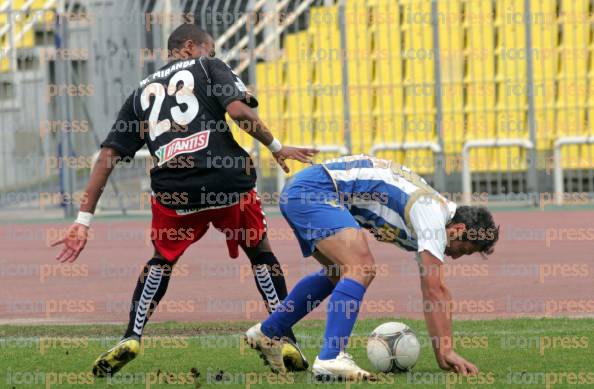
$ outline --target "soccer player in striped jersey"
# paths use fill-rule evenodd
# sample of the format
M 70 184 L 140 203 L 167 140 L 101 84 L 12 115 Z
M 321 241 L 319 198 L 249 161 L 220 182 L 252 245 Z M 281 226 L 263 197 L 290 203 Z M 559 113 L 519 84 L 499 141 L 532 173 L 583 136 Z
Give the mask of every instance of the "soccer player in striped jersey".
M 286 185 L 280 198 L 280 210 L 293 229 L 305 257 L 313 256 L 322 266 L 321 271 L 307 276 L 299 281 L 279 308 L 267 320 L 252 327 L 246 333 L 246 339 L 250 345 L 261 353 L 272 368 L 283 366 L 280 351 L 283 343 L 282 334 L 306 315 L 314 307 L 330 296 L 323 346 L 313 366 L 314 376 L 319 379 L 373 379 L 372 375 L 359 367 L 345 350 L 364 295 L 375 276 L 375 262 L 362 229 L 367 229 L 380 241 L 394 244 L 406 250 L 415 252 L 419 266 L 424 312 L 437 363 L 442 369 L 455 371 L 463 375 L 478 373 L 477 367 L 456 353 L 453 348 L 451 315 L 449 309 L 451 296 L 443 281 L 441 265 L 447 255 L 454 259 L 475 253 L 491 254 L 498 237 L 498 230 L 489 211 L 483 207 L 459 206 L 448 200 L 428 185 L 425 180 L 407 168 L 388 161 L 361 155 L 340 158 L 309 167 L 301 171 Z

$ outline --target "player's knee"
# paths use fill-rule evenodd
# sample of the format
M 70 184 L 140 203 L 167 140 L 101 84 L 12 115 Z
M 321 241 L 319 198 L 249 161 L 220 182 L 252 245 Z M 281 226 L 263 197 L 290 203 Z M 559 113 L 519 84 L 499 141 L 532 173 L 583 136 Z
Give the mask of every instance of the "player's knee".
M 377 271 L 374 259 L 370 253 L 367 253 L 360 256 L 358 263 L 354 268 L 354 275 L 361 280 L 364 285 L 367 286 L 372 282 L 376 275 Z
M 171 266 L 172 266 L 179 260 L 179 256 L 172 260 L 169 260 L 163 255 L 155 248 L 153 258 L 150 260 L 156 260 L 158 265 L 159 264 L 161 263 L 165 264 L 169 264 Z
M 277 276 L 284 277 L 284 272 L 282 267 L 275 255 L 269 251 L 265 251 L 255 255 L 249 257 L 251 265 L 251 270 L 249 273 L 255 272 L 257 268 L 262 266 L 266 266 L 268 270 L 273 277 Z M 247 270 L 245 276 L 249 275 L 248 274 Z
M 278 260 L 274 254 L 270 251 L 257 251 L 259 252 L 249 253 L 253 255 L 248 255 L 249 260 L 252 265 L 259 265 L 276 266 L 279 264 Z
M 362 275 L 366 281 L 366 285 L 369 285 L 374 279 L 377 273 L 377 269 L 375 263 L 370 263 L 372 264 L 368 264 L 362 265 L 362 270 L 361 268 Z
M 176 260 L 170 261 L 162 257 L 155 256 L 147 262 L 147 264 L 144 269 L 144 273 L 143 275 L 145 279 L 148 276 L 152 268 L 157 268 L 161 271 L 164 276 L 169 277 L 171 276 Z

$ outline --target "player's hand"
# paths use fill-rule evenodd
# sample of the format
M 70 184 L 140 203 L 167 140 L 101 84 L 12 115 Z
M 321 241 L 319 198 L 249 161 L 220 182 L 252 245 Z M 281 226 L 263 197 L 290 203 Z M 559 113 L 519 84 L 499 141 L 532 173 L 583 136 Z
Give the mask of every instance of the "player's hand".
M 477 374 L 479 370 L 476 366 L 459 355 L 453 351 L 448 351 L 445 355 L 437 357 L 440 368 L 447 370 L 452 370 L 459 374 L 466 376 L 467 375 L 472 375 Z
M 289 173 L 290 171 L 285 162 L 286 159 L 296 160 L 305 163 L 312 163 L 311 157 L 313 157 L 319 151 L 313 148 L 306 148 L 287 146 L 283 146 L 279 152 L 273 153 L 274 158 L 281 167 L 285 173 Z
M 61 252 L 56 256 L 56 260 L 63 262 L 74 262 L 86 245 L 88 237 L 88 227 L 74 222 L 69 228 L 64 238 L 51 243 L 51 248 L 61 244 L 64 245 Z

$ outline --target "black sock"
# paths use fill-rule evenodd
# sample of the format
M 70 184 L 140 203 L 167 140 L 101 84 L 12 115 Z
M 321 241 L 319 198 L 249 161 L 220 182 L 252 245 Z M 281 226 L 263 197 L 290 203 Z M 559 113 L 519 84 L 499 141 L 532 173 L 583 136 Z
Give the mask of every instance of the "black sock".
M 263 252 L 250 259 L 257 287 L 267 307 L 269 313 L 273 312 L 277 305 L 287 297 L 287 289 L 283 271 L 277 259 L 273 253 L 269 252 Z M 296 339 L 292 329 L 289 328 L 283 335 L 296 342 Z
M 166 291 L 172 271 L 173 263 L 157 258 L 153 258 L 147 262 L 137 281 L 131 304 L 129 323 L 124 338 L 135 335 L 141 337 L 145 325 Z

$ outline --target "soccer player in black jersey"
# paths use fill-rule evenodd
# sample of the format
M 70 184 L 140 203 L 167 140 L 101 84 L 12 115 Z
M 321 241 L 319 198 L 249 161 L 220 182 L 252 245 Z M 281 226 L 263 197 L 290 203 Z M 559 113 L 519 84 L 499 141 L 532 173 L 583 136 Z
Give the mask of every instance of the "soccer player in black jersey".
M 175 263 L 187 248 L 203 236 L 211 224 L 225 234 L 230 257 L 236 258 L 240 246 L 250 259 L 257 286 L 270 312 L 287 296 L 287 290 L 283 273 L 266 237 L 266 224 L 260 201 L 255 191 L 256 173 L 250 156 L 234 139 L 225 119 L 225 112 L 243 129 L 269 148 L 278 164 L 287 172 L 286 158 L 308 163 L 317 150 L 313 149 L 281 146 L 251 108 L 258 104 L 237 75 L 222 61 L 214 58 L 214 42 L 211 36 L 193 24 L 184 24 L 177 28 L 168 39 L 169 63 L 140 82 L 139 87 L 126 99 L 111 130 L 102 145 L 98 160 L 92 170 L 77 220 L 70 227 L 65 237 L 51 245 L 64 244 L 56 259 L 62 262 L 74 262 L 85 246 L 92 215 L 108 178 L 118 161 L 132 158 L 143 145 L 147 146 L 154 160 L 151 171 L 152 241 L 156 251 L 141 273 L 133 295 L 128 327 L 121 341 L 94 361 L 93 372 L 97 377 L 115 373 L 138 354 L 143 330 L 150 316 L 165 293 Z M 297 346 L 293 332 L 289 331 L 286 336 L 290 341 L 285 352 L 287 367 L 299 370 L 307 368 L 307 361 Z

